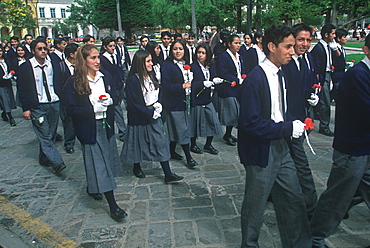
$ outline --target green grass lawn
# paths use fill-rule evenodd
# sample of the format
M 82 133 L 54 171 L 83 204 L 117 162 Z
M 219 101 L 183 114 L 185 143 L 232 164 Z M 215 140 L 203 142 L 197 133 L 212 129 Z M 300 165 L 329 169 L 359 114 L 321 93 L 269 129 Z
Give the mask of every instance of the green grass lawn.
M 348 41 L 348 43 L 344 46 L 347 47 L 358 48 L 362 48 L 363 44 L 364 46 L 364 41 L 359 42 L 357 41 Z
M 361 61 L 364 57 L 366 55 L 362 54 L 350 54 L 346 55 L 346 61 L 349 62 L 353 60 L 355 60 L 355 64 L 356 64 Z

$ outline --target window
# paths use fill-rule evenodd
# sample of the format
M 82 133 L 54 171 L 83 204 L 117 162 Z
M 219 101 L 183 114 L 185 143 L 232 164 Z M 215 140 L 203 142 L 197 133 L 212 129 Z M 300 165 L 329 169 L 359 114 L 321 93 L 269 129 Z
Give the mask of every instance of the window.
M 50 10 L 51 18 L 55 18 L 56 17 L 55 12 L 55 8 L 50 8 Z
M 45 16 L 45 9 L 43 8 L 39 8 L 40 18 L 44 18 Z
M 65 9 L 61 9 L 61 16 L 62 18 L 66 18 L 66 13 Z

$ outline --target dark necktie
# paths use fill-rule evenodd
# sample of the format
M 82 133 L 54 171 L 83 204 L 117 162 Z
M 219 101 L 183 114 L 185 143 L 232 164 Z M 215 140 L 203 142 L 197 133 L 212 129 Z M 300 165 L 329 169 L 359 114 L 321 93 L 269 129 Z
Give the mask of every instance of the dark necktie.
M 166 59 L 168 56 L 168 49 L 165 49 L 166 55 Z
M 115 55 L 111 54 L 112 62 L 113 65 L 115 65 L 115 61 L 114 56 Z
M 278 73 L 276 74 L 278 74 L 278 78 L 280 87 L 280 96 L 281 106 L 280 104 L 281 108 L 281 111 L 283 115 L 284 121 L 286 120 L 285 105 L 285 101 L 284 90 L 283 81 L 284 73 L 279 69 Z
M 38 66 L 41 68 L 42 72 L 42 78 L 43 84 L 46 94 L 47 98 L 50 103 L 51 100 L 51 96 L 49 91 L 49 87 L 48 87 L 46 74 L 44 70 L 45 66 Z
M 65 58 L 65 57 L 63 53 L 62 54 L 62 59 L 64 62 Z

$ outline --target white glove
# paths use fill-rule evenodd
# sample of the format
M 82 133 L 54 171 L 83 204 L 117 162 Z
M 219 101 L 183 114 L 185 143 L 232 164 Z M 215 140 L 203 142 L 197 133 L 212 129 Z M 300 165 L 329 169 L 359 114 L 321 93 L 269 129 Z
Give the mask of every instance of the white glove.
M 7 80 L 12 78 L 13 76 L 13 74 L 9 73 L 8 74 L 3 76 L 3 79 Z
M 217 85 L 218 84 L 223 83 L 223 79 L 222 79 L 218 77 L 217 77 L 213 79 L 213 83 Z
M 154 104 L 153 105 L 155 112 L 159 113 L 159 115 L 162 111 L 162 104 L 158 102 L 157 102 Z
M 292 137 L 294 138 L 298 138 L 302 135 L 305 130 L 305 128 L 304 130 L 305 124 L 299 120 L 294 120 L 293 123 L 293 128 Z
M 354 66 L 354 62 L 347 62 L 346 65 L 350 67 L 353 67 Z
M 330 49 L 334 51 L 338 49 L 338 44 L 334 41 L 328 43 L 330 48 Z
M 156 120 L 157 119 L 162 116 L 161 115 L 161 114 L 156 111 L 153 112 L 153 117 L 152 118 Z
M 319 100 L 319 98 L 316 94 L 312 93 L 311 94 L 311 95 L 310 99 L 307 100 L 310 105 L 314 107 L 315 106 L 318 104 Z
M 94 107 L 94 113 L 104 112 L 107 111 L 107 107 L 102 104 L 101 102 L 96 102 L 98 103 L 95 103 L 93 107 Z
M 208 88 L 214 85 L 215 84 L 211 81 L 205 81 L 203 82 L 204 86 L 204 87 Z
M 103 94 L 107 96 L 103 99 L 101 101 L 100 99 L 98 100 L 102 105 L 106 107 L 111 105 L 113 104 L 113 100 L 108 93 Z

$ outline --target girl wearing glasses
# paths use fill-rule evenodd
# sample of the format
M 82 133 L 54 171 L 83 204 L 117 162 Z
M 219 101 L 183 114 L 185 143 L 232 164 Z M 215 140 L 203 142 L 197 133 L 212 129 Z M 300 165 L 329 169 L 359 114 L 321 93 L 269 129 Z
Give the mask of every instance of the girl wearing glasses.
M 153 67 L 152 57 L 147 50 L 138 50 L 135 54 L 125 89 L 126 94 L 128 122 L 127 130 L 121 154 L 121 160 L 125 162 L 129 162 L 134 164 L 133 171 L 134 175 L 139 178 L 146 178 L 145 174 L 141 169 L 140 163 L 142 160 L 160 162 L 162 168 L 165 175 L 164 182 L 171 183 L 182 180 L 184 178 L 173 173 L 172 172 L 169 165 L 170 154 L 167 140 L 165 136 L 161 118 L 162 110 L 162 105 L 158 102 L 159 98 L 159 85 L 152 71 Z
M 117 221 L 121 221 L 128 215 L 117 204 L 112 190 L 117 188 L 113 173 L 114 165 L 119 164 L 117 147 L 114 134 L 114 105 L 117 104 L 118 96 L 110 74 L 104 70 L 100 70 L 100 62 L 98 48 L 94 45 L 90 44 L 86 44 L 77 49 L 74 76 L 69 79 L 65 87 L 66 97 L 67 112 L 72 118 L 75 130 L 75 134 L 81 143 L 87 182 L 87 192 L 97 200 L 103 199 L 101 195 L 103 192 L 109 204 L 110 212 L 110 216 Z

